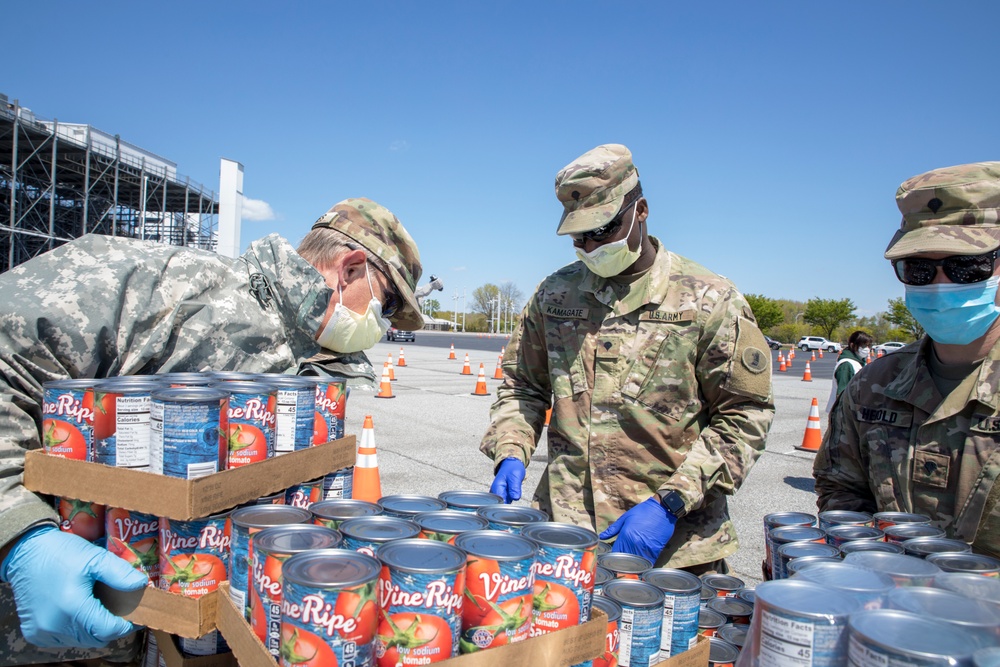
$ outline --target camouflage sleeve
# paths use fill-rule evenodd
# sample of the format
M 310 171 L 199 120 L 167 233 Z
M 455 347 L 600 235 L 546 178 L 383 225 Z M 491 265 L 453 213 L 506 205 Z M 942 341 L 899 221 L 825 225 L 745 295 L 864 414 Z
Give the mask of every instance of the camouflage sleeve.
M 494 461 L 495 467 L 505 458 L 517 458 L 527 466 L 540 436 L 544 423 L 545 413 L 551 404 L 551 390 L 543 320 L 540 307 L 541 299 L 538 290 L 522 312 L 521 322 L 508 344 L 502 362 L 504 379 L 497 391 L 497 398 L 491 408 L 491 423 L 481 443 L 480 450 Z
M 837 400 L 830 415 L 830 422 L 814 461 L 813 471 L 819 511 L 842 510 L 877 512 L 875 499 L 869 482 L 868 463 L 861 447 L 857 423 L 853 417 L 857 400 L 857 383 L 850 383 Z
M 658 490 L 661 495 L 673 490 L 681 494 L 688 512 L 700 508 L 708 491 L 733 494 L 742 484 L 754 463 L 765 448 L 766 436 L 774 414 L 771 386 L 771 367 L 768 347 L 747 303 L 739 292 L 732 287 L 717 303 L 706 319 L 698 346 L 698 358 L 695 374 L 705 401 L 707 424 L 678 468 Z

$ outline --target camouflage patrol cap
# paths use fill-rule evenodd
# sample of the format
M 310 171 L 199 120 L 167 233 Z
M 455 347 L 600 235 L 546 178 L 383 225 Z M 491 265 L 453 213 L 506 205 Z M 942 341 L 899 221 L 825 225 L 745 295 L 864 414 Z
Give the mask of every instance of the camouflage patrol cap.
M 625 195 L 639 184 L 639 175 L 633 164 L 631 152 L 623 144 L 605 144 L 590 150 L 559 171 L 555 181 L 556 196 L 565 208 L 556 233 L 562 235 L 585 232 L 605 225 L 619 212 Z
M 937 169 L 907 180 L 898 189 L 896 195 L 897 205 L 903 216 L 901 226 L 890 242 L 883 256 L 890 260 L 921 253 L 982 254 L 1000 246 L 1000 162 L 982 162 Z
M 413 293 L 422 271 L 418 249 L 414 241 L 397 218 L 386 208 L 371 200 L 364 198 L 350 198 L 336 204 L 313 225 L 312 229 L 324 227 L 335 230 L 347 236 L 381 259 L 380 269 L 386 271 L 396 290 L 403 298 L 404 304 L 390 319 L 395 326 L 407 330 L 422 329 L 423 321 L 419 306 Z

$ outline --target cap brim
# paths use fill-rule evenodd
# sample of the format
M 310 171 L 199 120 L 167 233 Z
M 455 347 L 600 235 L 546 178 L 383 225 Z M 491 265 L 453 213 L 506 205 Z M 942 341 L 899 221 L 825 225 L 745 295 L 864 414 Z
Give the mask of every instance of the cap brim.
M 404 304 L 392 317 L 388 318 L 393 325 L 400 329 L 411 331 L 422 329 L 424 322 L 419 305 L 412 291 L 398 270 L 393 265 L 387 265 L 394 286 L 397 293 L 403 297 Z
M 596 206 L 588 207 L 573 211 L 564 212 L 557 229 L 557 235 L 576 234 L 596 229 L 606 224 L 616 216 L 624 199 L 624 195 L 607 203 Z
M 985 253 L 1000 247 L 1000 228 L 978 228 L 970 226 L 938 225 L 925 227 L 907 232 L 899 230 L 890 242 L 884 254 L 885 259 L 891 260 L 923 253 L 943 253 L 959 255 L 972 255 Z

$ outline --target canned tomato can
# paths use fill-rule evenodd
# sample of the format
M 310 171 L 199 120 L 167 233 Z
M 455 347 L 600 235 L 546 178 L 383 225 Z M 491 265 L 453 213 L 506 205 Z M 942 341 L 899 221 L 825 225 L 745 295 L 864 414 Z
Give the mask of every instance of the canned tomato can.
M 226 441 L 228 392 L 220 389 L 197 387 L 159 389 L 151 392 L 149 451 L 149 467 L 151 472 L 184 479 L 193 479 L 215 473 L 226 468 L 228 450 Z
M 353 483 L 354 465 L 334 471 L 325 476 L 323 480 L 323 499 L 327 500 L 342 499 L 351 499 L 353 494 Z
M 945 530 L 926 524 L 897 524 L 884 529 L 885 538 L 886 542 L 901 544 L 907 540 L 921 537 L 942 538 L 946 535 Z
M 218 381 L 212 373 L 186 372 L 169 372 L 149 376 L 162 383 L 167 387 L 203 387 L 208 386 Z
M 229 535 L 228 512 L 201 519 L 182 521 L 159 517 L 159 565 L 160 569 L 159 588 L 168 592 L 180 594 L 186 597 L 199 598 L 216 590 L 221 582 L 228 579 L 228 567 L 231 535 Z
M 704 585 L 709 586 L 715 590 L 717 597 L 735 597 L 737 593 L 745 587 L 745 582 L 738 578 L 729 575 L 713 573 L 701 575 L 700 579 Z
M 294 485 L 288 488 L 285 493 L 285 504 L 290 506 L 308 509 L 315 503 L 323 500 L 323 483 L 325 478 L 321 477 L 313 480 Z
M 732 623 L 749 624 L 754 610 L 754 605 L 748 603 L 734 598 L 717 598 L 706 603 L 706 608 L 721 614 L 726 617 L 727 623 Z
M 462 610 L 462 631 L 460 649 L 462 653 L 469 653 L 525 640 L 530 636 L 533 613 L 534 576 L 532 571 L 538 549 L 534 542 L 521 536 L 499 531 L 480 530 L 461 533 L 455 539 L 453 544 L 467 554 L 465 581 L 465 598 Z
M 315 427 L 316 386 L 317 380 L 309 377 L 279 374 L 259 374 L 255 378 L 275 387 L 276 393 L 275 422 L 275 455 L 285 454 L 312 446 Z
M 597 534 L 588 529 L 574 525 L 555 522 L 538 522 L 524 527 L 520 535 L 534 541 L 539 547 L 534 570 L 534 606 L 531 636 L 545 634 L 586 622 L 589 618 L 596 565 L 595 549 L 598 542 Z
M 979 649 L 973 655 L 972 667 L 1000 667 L 1000 647 L 995 646 Z
M 718 591 L 711 587 L 703 584 L 700 591 L 700 604 L 703 606 L 710 600 L 718 597 Z
M 151 470 L 151 393 L 164 387 L 162 383 L 143 377 L 133 379 L 115 378 L 97 382 L 93 390 L 93 403 L 94 407 L 92 452 L 94 462 L 111 466 L 145 470 Z
M 736 597 L 738 599 L 748 603 L 754 606 L 756 597 L 755 589 L 751 588 L 744 588 L 737 592 Z
M 841 525 L 830 528 L 827 532 L 826 538 L 827 544 L 838 548 L 842 545 L 848 542 L 859 541 L 884 541 L 884 532 L 876 528 L 860 525 Z
M 258 498 L 255 504 L 260 505 L 283 505 L 285 501 L 285 491 L 281 491 L 271 495 Z
M 874 526 L 874 520 L 872 514 L 863 512 L 840 510 L 832 510 L 818 513 L 818 527 L 824 530 L 828 530 L 833 527 L 845 525 L 866 526 Z
M 105 528 L 108 550 L 148 576 L 150 587 L 158 587 L 160 569 L 158 544 L 159 540 L 159 519 L 155 516 L 125 509 L 108 507 L 105 512 Z
M 818 528 L 802 526 L 783 526 L 772 529 L 770 534 L 771 546 L 771 573 L 773 579 L 785 579 L 786 575 L 782 568 L 778 550 L 784 544 L 795 542 L 813 542 L 826 544 L 826 532 Z
M 598 542 L 596 549 L 596 554 L 598 555 L 611 552 L 613 548 L 611 544 L 604 542 Z M 540 521 L 547 521 L 548 518 L 544 519 L 540 519 Z M 542 510 L 537 510 L 540 512 Z
M 653 564 L 647 559 L 641 556 L 622 552 L 613 552 L 597 556 L 597 565 L 613 572 L 616 578 L 639 580 L 643 573 L 651 569 Z
M 73 379 L 46 382 L 43 386 L 42 427 L 42 447 L 47 454 L 75 460 L 91 460 L 93 424 L 93 379 Z
M 383 507 L 383 512 L 385 516 L 407 519 L 411 519 L 417 515 L 426 512 L 444 510 L 448 507 L 445 501 L 433 497 L 415 494 L 398 494 L 383 496 L 377 503 Z
M 781 564 L 781 571 L 785 573 L 786 577 L 790 576 L 788 566 L 797 559 L 805 557 L 825 557 L 839 560 L 839 551 L 837 547 L 826 544 L 820 544 L 812 542 L 792 542 L 781 546 L 778 550 L 778 554 Z
M 932 554 L 948 554 L 971 553 L 971 546 L 960 540 L 944 538 L 930 537 L 921 537 L 904 541 L 901 545 L 906 554 L 921 558 L 925 558 Z
M 781 512 L 765 515 L 764 520 L 765 562 L 773 577 L 773 564 L 777 557 L 772 554 L 772 543 L 770 534 L 773 529 L 786 526 L 800 526 L 811 527 L 816 525 L 817 519 L 814 515 L 801 512 Z
M 482 491 L 460 490 L 444 491 L 438 495 L 438 498 L 446 503 L 448 509 L 458 511 L 474 513 L 480 508 L 485 506 L 498 505 L 503 504 L 503 499 L 498 495 L 488 492 Z
M 55 509 L 59 516 L 59 529 L 63 532 L 74 534 L 100 547 L 106 546 L 105 533 L 105 522 L 106 510 L 105 505 L 81 500 L 62 497 L 53 498 Z
M 523 527 L 532 523 L 549 521 L 549 516 L 544 511 L 528 507 L 503 504 L 482 506 L 476 510 L 476 514 L 486 519 L 489 523 L 489 529 L 515 533 L 519 533 Z
M 847 625 L 849 616 L 861 608 L 861 602 L 847 593 L 830 589 L 811 582 L 795 580 L 765 582 L 758 586 L 755 616 L 759 617 L 755 622 L 752 630 L 754 634 L 752 664 L 771 665 L 789 664 L 789 656 L 798 658 L 801 664 L 813 667 L 842 667 L 847 661 Z
M 382 507 L 375 503 L 353 499 L 329 499 L 314 503 L 308 508 L 313 517 L 312 523 L 332 528 L 339 529 L 341 523 L 349 519 L 370 516 L 376 516 L 382 513 Z
M 972 653 L 979 647 L 972 635 L 958 627 L 951 627 L 939 621 L 896 610 L 872 610 L 856 614 L 850 619 L 849 646 L 848 650 L 850 665 L 860 667 L 873 667 L 883 665 L 925 667 L 970 664 Z
M 622 607 L 615 601 L 602 595 L 594 594 L 592 602 L 592 606 L 604 612 L 608 618 L 606 633 L 605 650 L 603 655 L 590 661 L 582 663 L 575 667 L 617 667 L 619 663 L 620 636 L 619 625 L 622 613 Z
M 708 667 L 734 667 L 737 660 L 740 654 L 740 649 L 733 644 L 720 638 L 718 634 L 714 637 L 710 638 Z
M 602 594 L 603 586 L 606 583 L 616 578 L 614 573 L 602 567 L 598 566 L 595 569 L 595 582 L 593 592 L 594 596 Z
M 699 612 L 698 623 L 698 635 L 708 637 L 714 637 L 718 629 L 727 623 L 727 618 L 723 615 L 706 607 L 701 608 Z
M 936 565 L 945 572 L 960 572 L 976 574 L 993 578 L 1000 578 L 1000 560 L 989 556 L 970 553 L 935 553 L 927 556 L 926 560 Z
M 833 589 L 840 590 L 851 594 L 861 600 L 865 609 L 875 609 L 882 608 L 888 595 L 896 587 L 893 579 L 884 573 L 867 570 L 844 562 L 818 564 L 803 571 L 797 575 L 797 579 L 808 581 Z
M 983 600 L 1000 605 L 1000 581 L 976 574 L 943 572 L 939 572 L 933 579 L 932 583 L 934 587 L 954 592 L 972 599 Z
M 930 586 L 941 571 L 937 566 L 923 559 L 903 554 L 895 554 L 873 551 L 854 552 L 845 556 L 843 562 L 863 568 L 887 574 L 894 580 L 897 586 Z
M 226 641 L 222 635 L 218 630 L 214 630 L 199 638 L 178 637 L 178 646 L 182 654 L 186 658 L 194 658 L 204 656 L 210 656 L 228 653 L 230 649 Z
M 874 541 L 852 541 L 840 545 L 839 550 L 842 557 L 850 553 L 866 551 L 874 551 L 898 554 L 903 554 L 904 550 L 900 544 L 890 542 Z
M 789 562 L 786 568 L 786 578 L 790 578 L 818 563 L 840 563 L 844 561 L 839 557 L 806 556 L 794 559 Z
M 460 534 L 470 531 L 480 531 L 488 528 L 488 521 L 474 514 L 451 510 L 440 510 L 436 511 L 418 514 L 412 520 L 420 526 L 421 530 L 419 538 L 430 539 L 455 544 L 455 540 Z
M 642 580 L 660 589 L 664 594 L 664 603 L 659 660 L 663 661 L 674 655 L 678 655 L 692 647 L 697 640 L 702 582 L 695 575 L 681 570 L 662 568 L 655 568 L 642 573 Z
M 293 555 L 319 549 L 335 549 L 341 544 L 342 536 L 338 531 L 309 524 L 294 524 L 266 528 L 251 536 L 251 584 L 249 593 L 250 601 L 250 624 L 259 639 L 276 659 L 280 657 L 281 639 L 281 608 L 283 597 L 283 582 L 282 578 L 283 564 Z
M 275 450 L 275 425 L 276 391 L 274 387 L 261 382 L 228 382 L 215 384 L 211 386 L 230 392 L 227 410 L 228 423 L 224 436 L 227 443 L 228 454 L 227 469 L 235 468 L 273 458 Z
M 282 667 L 295 667 L 309 658 L 309 665 L 354 665 L 358 667 L 375 667 L 375 639 L 379 621 L 377 587 L 381 564 L 371 556 L 340 549 L 320 549 L 292 555 L 282 567 L 283 591 L 281 607 L 280 645 L 285 648 L 280 659 Z
M 346 385 L 346 380 L 336 380 L 325 378 L 314 378 L 316 381 L 313 444 L 316 445 L 343 438 L 347 396 Z
M 619 625 L 619 664 L 623 667 L 645 667 L 659 662 L 663 616 L 664 593 L 656 586 L 643 581 L 618 579 L 605 584 L 603 595 L 617 601 L 622 608 L 622 613 Z
M 881 530 L 885 531 L 887 527 L 898 525 L 930 525 L 930 517 L 926 515 L 920 514 L 901 512 L 880 512 L 873 515 L 875 526 Z
M 358 551 L 374 557 L 382 546 L 394 540 L 416 538 L 420 532 L 420 527 L 412 521 L 395 517 L 382 515 L 380 516 L 367 516 L 350 519 L 342 522 L 339 529 L 343 533 L 344 539 L 343 548 Z
M 888 594 L 888 607 L 912 613 L 925 618 L 931 618 L 967 630 L 983 640 L 982 645 L 996 645 L 1000 639 L 1000 607 L 983 600 L 971 599 L 953 592 L 929 587 L 910 587 L 891 590 Z
M 735 646 L 740 650 L 744 647 L 750 627 L 748 624 L 740 624 L 728 623 L 717 630 L 716 637 Z
M 383 565 L 378 582 L 378 600 L 382 615 L 376 638 L 376 653 L 378 667 L 395 667 L 399 665 L 423 665 L 443 661 L 459 654 L 467 557 L 465 552 L 455 546 L 431 540 L 403 539 L 383 545 L 379 550 L 379 559 Z
M 251 550 L 251 536 L 269 527 L 276 526 L 307 523 L 311 520 L 312 515 L 304 509 L 272 504 L 273 505 L 253 505 L 236 509 L 230 514 L 230 524 L 231 542 L 229 568 L 230 578 L 230 596 L 234 604 L 243 610 L 245 618 L 250 619 L 247 595 L 250 584 L 250 569 L 252 561 Z

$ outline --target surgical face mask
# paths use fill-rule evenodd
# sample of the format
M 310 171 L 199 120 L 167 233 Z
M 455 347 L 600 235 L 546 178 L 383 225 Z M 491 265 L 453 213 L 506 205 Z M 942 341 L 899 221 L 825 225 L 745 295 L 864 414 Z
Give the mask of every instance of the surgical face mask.
M 956 345 L 966 345 L 983 336 L 1000 314 L 1000 308 L 995 303 L 1000 277 L 992 277 L 984 281 L 969 284 L 939 283 L 921 286 L 905 285 L 905 303 L 913 316 L 931 338 L 938 343 Z
M 390 322 L 382 316 L 382 304 L 375 298 L 369 270 L 366 262 L 366 275 L 372 296 L 364 314 L 357 313 L 343 305 L 342 290 L 338 284 L 338 290 L 340 301 L 336 306 L 327 324 L 319 334 L 317 341 L 322 347 L 340 353 L 350 353 L 364 351 L 374 346 L 381 338 L 390 326 Z
M 639 249 L 632 251 L 628 246 L 628 242 L 636 217 L 637 206 L 633 206 L 633 213 L 629 231 L 623 239 L 599 246 L 588 253 L 579 248 L 575 251 L 577 256 L 586 266 L 589 270 L 599 276 L 607 278 L 618 275 L 634 263 L 639 257 L 641 253 L 641 243 Z
M 868 347 L 857 348 L 857 356 L 862 359 L 866 358 L 870 353 L 870 348 Z

